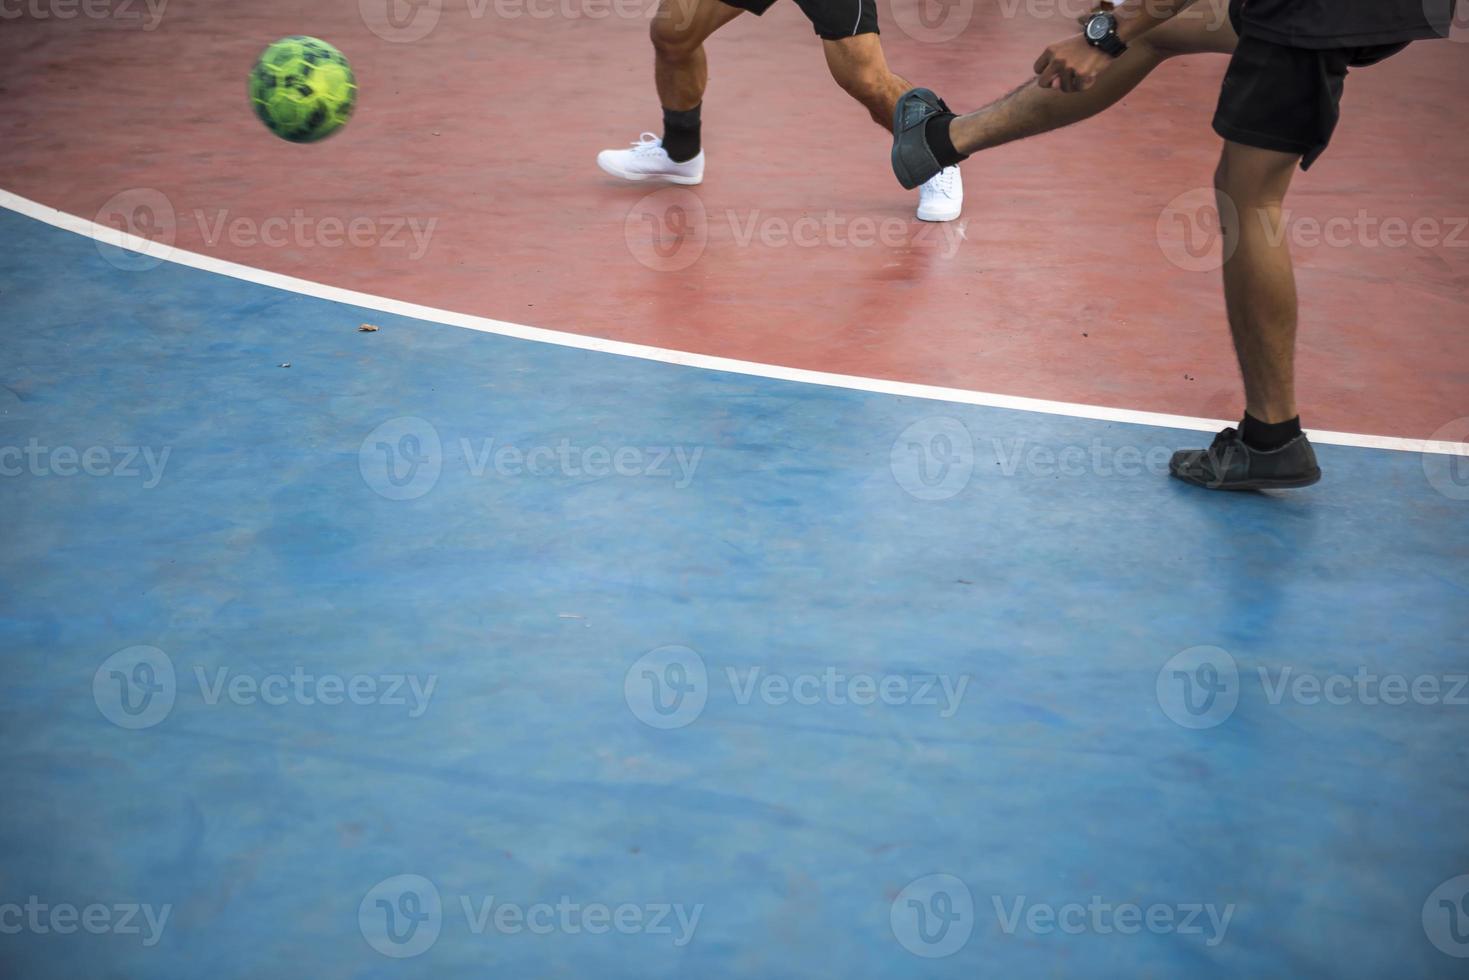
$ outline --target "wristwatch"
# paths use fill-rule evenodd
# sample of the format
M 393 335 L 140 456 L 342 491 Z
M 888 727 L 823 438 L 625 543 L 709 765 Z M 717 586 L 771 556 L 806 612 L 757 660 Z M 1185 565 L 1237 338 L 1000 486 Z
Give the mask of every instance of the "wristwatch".
M 1120 38 L 1117 31 L 1117 19 L 1111 12 L 1102 11 L 1093 15 L 1085 24 L 1083 34 L 1088 44 L 1115 58 L 1127 50 L 1127 46 Z

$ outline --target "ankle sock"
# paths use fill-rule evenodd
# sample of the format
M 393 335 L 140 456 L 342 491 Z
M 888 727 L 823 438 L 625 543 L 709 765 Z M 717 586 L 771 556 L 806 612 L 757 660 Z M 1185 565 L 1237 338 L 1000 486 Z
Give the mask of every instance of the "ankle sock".
M 662 142 L 663 147 L 673 161 L 683 163 L 698 155 L 701 148 L 701 104 L 689 110 L 677 110 L 663 109 L 664 131 Z
M 927 144 L 942 167 L 954 166 L 967 159 L 969 155 L 960 153 L 954 146 L 949 135 L 950 124 L 956 115 L 950 112 L 944 112 L 930 117 L 925 123 L 925 136 Z
M 1263 451 L 1272 451 L 1280 448 L 1302 433 L 1299 416 L 1280 423 L 1265 423 L 1255 418 L 1246 412 L 1241 423 L 1240 432 L 1243 442 L 1252 449 Z

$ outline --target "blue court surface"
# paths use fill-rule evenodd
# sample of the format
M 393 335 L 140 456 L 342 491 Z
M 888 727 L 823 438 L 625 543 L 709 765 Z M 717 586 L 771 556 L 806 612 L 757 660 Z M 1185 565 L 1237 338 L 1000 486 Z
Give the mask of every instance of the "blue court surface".
M 0 637 L 7 674 L 0 720 L 0 974 L 23 977 L 1463 977 L 1469 969 L 1469 502 L 1449 458 L 1326 445 L 1321 486 L 1291 495 L 1211 495 L 1160 476 L 1167 452 L 1207 437 L 1195 432 L 955 404 L 710 371 L 498 336 L 339 304 L 168 263 L 139 270 L 86 238 L 0 211 L 0 514 Z

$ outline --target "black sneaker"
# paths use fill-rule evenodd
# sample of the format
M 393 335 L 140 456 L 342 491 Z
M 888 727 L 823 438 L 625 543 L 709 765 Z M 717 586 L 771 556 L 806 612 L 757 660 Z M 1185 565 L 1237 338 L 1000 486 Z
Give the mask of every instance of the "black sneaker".
M 1319 481 L 1321 473 L 1312 447 L 1303 433 L 1276 450 L 1262 451 L 1247 446 L 1234 427 L 1220 431 L 1208 449 L 1175 451 L 1170 462 L 1170 471 L 1173 476 L 1188 483 L 1215 490 L 1257 490 L 1307 487 Z
M 927 143 L 925 128 L 928 118 L 950 110 L 935 93 L 925 88 L 916 88 L 903 93 L 895 106 L 893 127 L 894 137 L 891 159 L 894 172 L 903 187 L 910 190 L 923 184 L 944 169 Z

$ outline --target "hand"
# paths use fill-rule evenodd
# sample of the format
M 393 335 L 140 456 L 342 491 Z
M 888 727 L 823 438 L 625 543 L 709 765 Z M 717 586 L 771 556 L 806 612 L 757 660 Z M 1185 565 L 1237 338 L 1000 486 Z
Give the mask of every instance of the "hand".
M 1089 44 L 1083 35 L 1079 34 L 1048 46 L 1036 62 L 1034 69 L 1038 77 L 1037 84 L 1044 88 L 1058 87 L 1065 92 L 1079 92 L 1091 87 L 1098 75 L 1110 65 L 1114 58 Z

